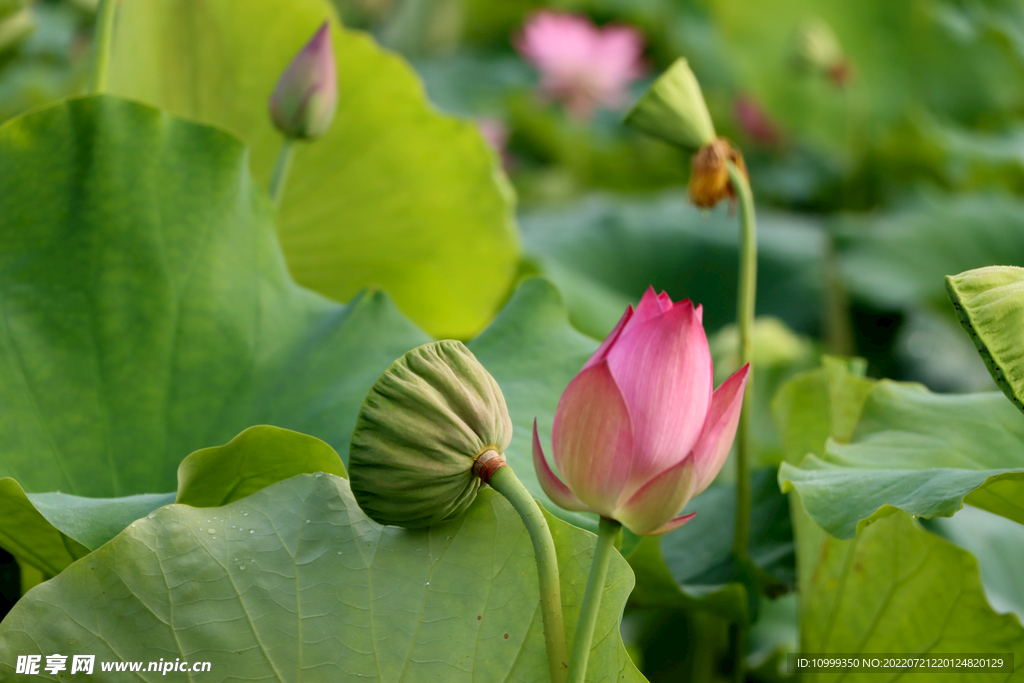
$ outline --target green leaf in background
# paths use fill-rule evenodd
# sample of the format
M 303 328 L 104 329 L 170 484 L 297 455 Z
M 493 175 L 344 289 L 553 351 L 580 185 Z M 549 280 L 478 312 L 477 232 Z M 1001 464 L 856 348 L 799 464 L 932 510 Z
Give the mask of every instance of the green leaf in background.
M 824 356 L 821 368 L 801 373 L 781 387 L 772 402 L 772 417 L 781 436 L 784 460 L 791 464 L 799 464 L 808 454 L 821 452 L 823 445 L 830 437 L 838 441 L 848 441 L 858 420 L 864 401 L 875 382 L 863 377 L 866 368 L 864 362 L 858 359 L 846 359 Z
M 943 120 L 968 123 L 995 118 L 1011 118 L 1024 102 L 1024 66 L 1015 37 L 1024 23 L 1016 8 L 1001 13 L 998 2 L 958 4 L 929 0 L 913 3 L 894 3 L 884 0 L 822 3 L 815 0 L 769 0 L 752 6 L 742 0 L 722 0 L 709 4 L 709 10 L 740 88 L 753 94 L 782 126 L 845 160 L 865 154 L 873 146 L 880 146 L 907 135 L 903 128 L 914 113 L 927 110 Z M 798 34 L 810 19 L 825 22 L 837 36 L 840 51 L 850 60 L 850 77 L 841 88 L 820 73 L 799 73 L 794 53 Z
M 288 275 L 276 238 L 268 199 L 251 184 L 244 147 L 220 130 L 182 121 L 145 106 L 103 96 L 74 100 L 7 122 L 0 130 L 0 294 L 3 310 L 0 327 L 0 475 L 13 476 L 29 492 L 58 490 L 82 496 L 109 497 L 175 490 L 177 465 L 189 452 L 227 441 L 252 424 L 272 424 L 314 435 L 345 454 L 359 404 L 380 373 L 404 351 L 425 341 L 425 336 L 398 313 L 381 292 L 371 292 L 343 307 L 297 286 Z
M 570 325 L 559 293 L 550 283 L 538 278 L 529 278 L 520 285 L 507 305 L 487 329 L 467 345 L 501 387 L 513 424 L 513 437 L 505 457 L 527 489 L 560 517 L 577 525 L 597 531 L 596 517 L 565 511 L 553 505 L 541 489 L 533 466 L 532 449 L 533 422 L 536 418 L 542 443 L 549 444 L 554 414 L 562 393 L 597 347 L 597 342 L 579 333 Z
M 25 0 L 0 0 L 0 65 L 3 61 L 4 53 L 13 48 L 21 41 L 32 33 L 36 28 L 33 15 Z
M 1011 612 L 1024 621 L 1024 582 L 1020 581 L 1024 573 L 1024 555 L 1019 551 L 1024 545 L 1024 527 L 1007 519 L 971 506 L 966 506 L 952 518 L 937 518 L 931 521 L 929 528 L 973 554 L 979 562 L 982 582 L 989 602 L 995 610 L 1002 613 Z
M 962 326 L 967 331 L 999 388 L 1023 412 L 1024 404 L 1021 399 L 1024 394 L 1024 346 L 1021 342 L 1024 336 L 1024 268 L 1008 266 L 991 266 L 945 277 L 947 290 Z
M 436 113 L 429 105 L 412 70 L 397 57 L 380 50 L 369 37 L 334 25 L 332 35 L 339 72 L 339 107 L 332 129 L 321 139 L 297 150 L 280 211 L 280 236 L 290 269 L 299 283 L 344 302 L 368 284 L 383 287 L 406 314 L 437 337 L 469 337 L 488 323 L 508 291 L 516 267 L 518 247 L 510 191 L 493 154 L 472 124 Z M 110 91 L 160 106 L 170 112 L 229 129 L 252 149 L 249 162 L 261 187 L 269 180 L 281 141 L 267 114 L 267 100 L 281 71 L 332 11 L 326 0 L 130 0 L 120 3 L 110 71 Z
M 948 312 L 943 282 L 947 275 L 995 264 L 1024 266 L 1024 202 L 1002 194 L 989 193 L 954 197 L 925 196 L 901 209 L 868 217 L 843 219 L 838 225 L 840 254 L 844 274 L 851 293 L 876 305 L 891 309 L 903 309 L 915 305 L 930 304 Z
M 978 563 L 971 555 L 923 529 L 906 514 L 887 505 L 871 519 L 858 523 L 853 540 L 838 540 L 817 525 L 804 508 L 802 495 L 791 494 L 791 512 L 796 535 L 801 651 L 817 653 L 928 653 L 1013 652 L 1018 673 L 1024 670 L 1024 630 L 1015 615 L 997 615 L 987 602 L 978 574 Z M 872 385 L 861 377 L 863 365 L 827 358 L 824 367 L 796 378 L 781 391 L 773 406 L 790 462 L 797 460 L 797 454 L 823 454 L 827 439 L 835 443 L 850 438 L 862 405 L 886 382 Z M 804 683 L 822 683 L 842 680 L 869 683 L 877 679 L 877 674 L 803 673 Z M 983 681 L 992 674 L 930 674 L 929 681 Z M 865 415 L 872 409 L 864 404 Z
M 326 474 L 297 476 L 223 507 L 199 509 L 183 505 L 169 505 L 129 527 L 111 542 L 27 594 L 0 625 L 0 666 L 13 667 L 16 654 L 70 652 L 95 654 L 98 661 L 167 660 L 211 661 L 210 681 L 264 678 L 342 680 L 546 681 L 548 674 L 532 545 L 519 517 L 502 497 L 486 489 L 462 518 L 418 533 L 374 524 L 358 508 L 344 479 Z M 588 681 L 644 681 L 628 658 L 617 631 L 618 619 L 633 582 L 628 566 L 618 555 L 613 560 L 597 626 Z M 595 538 L 551 517 L 560 564 L 568 634 L 573 632 Z M 141 680 L 161 680 L 159 674 L 142 673 Z
M 656 199 L 625 201 L 594 197 L 566 208 L 538 211 L 522 217 L 525 256 L 563 292 L 574 326 L 592 336 L 602 339 L 620 318 L 628 302 L 636 301 L 650 284 L 677 299 L 689 298 L 704 306 L 704 325 L 711 332 L 734 319 L 738 245 L 738 227 L 723 209 L 704 215 L 681 194 L 666 194 Z M 819 263 L 823 246 L 822 236 L 814 224 L 797 216 L 759 214 L 758 315 L 777 317 L 796 330 L 813 330 L 819 317 L 821 280 Z
M 784 491 L 797 490 L 810 516 L 828 532 L 840 538 L 853 538 L 859 521 L 887 513 L 883 506 L 893 506 L 920 517 L 951 516 L 966 502 L 1024 524 L 1024 417 L 998 393 L 959 395 L 936 395 L 919 385 L 880 380 L 867 395 L 859 421 L 848 445 L 830 441 L 820 458 L 811 454 L 798 467 L 785 463 L 778 474 Z
M 88 554 L 89 550 L 54 527 L 39 511 L 14 478 L 4 477 L 0 481 L 0 545 L 21 563 L 37 568 L 47 577 L 58 574 L 73 561 Z M 60 496 L 65 494 L 51 494 L 51 496 Z M 68 499 L 76 497 L 64 496 Z
M 1018 680 L 1024 668 L 1024 631 L 1017 616 L 997 614 L 988 603 L 980 581 L 977 561 L 969 553 L 924 530 L 907 515 L 890 507 L 873 522 L 862 524 L 855 539 L 843 541 L 830 536 L 804 516 L 797 523 L 798 553 L 801 565 L 800 576 L 802 653 L 918 653 L 928 655 L 967 653 L 1014 653 L 1015 675 L 998 674 L 999 680 Z M 801 680 L 807 683 L 842 681 L 873 683 L 879 679 L 878 673 L 804 673 Z M 986 681 L 995 675 L 958 672 L 928 675 L 929 682 Z
M 752 331 L 753 347 L 753 392 L 750 422 L 753 451 L 756 455 L 754 466 L 778 466 L 784 458 L 784 449 L 772 421 L 771 402 L 781 387 L 794 376 L 815 366 L 819 355 L 813 343 L 807 338 L 796 335 L 778 319 L 769 317 L 757 317 Z M 730 324 L 708 338 L 713 361 L 715 385 L 719 385 L 740 368 L 739 337 L 736 325 Z M 718 478 L 731 481 L 735 471 L 735 464 L 729 460 Z
M 178 493 L 132 495 L 120 498 L 88 498 L 59 493 L 26 494 L 13 478 L 0 478 L 0 544 L 23 563 L 36 568 L 46 576 L 55 576 L 70 564 L 109 541 L 134 521 L 165 505 L 175 502 L 197 507 L 217 507 L 245 497 L 265 487 L 296 475 L 326 472 L 345 478 L 345 470 L 337 453 L 322 441 L 300 433 L 269 426 L 255 426 L 244 431 L 225 445 L 203 449 L 186 457 L 178 467 Z
M 205 448 L 189 455 L 178 467 L 178 486 L 175 502 L 196 507 L 219 507 L 243 498 L 274 483 L 303 473 L 324 472 L 347 478 L 345 468 L 334 449 L 319 439 L 292 431 L 270 426 L 255 426 L 247 429 L 223 446 Z
M 698 512 L 697 516 L 679 529 L 663 536 L 642 538 L 627 557 L 638 577 L 637 587 L 631 597 L 631 604 L 650 607 L 698 607 L 734 621 L 745 621 L 748 617 L 748 591 L 741 585 L 747 579 L 732 554 L 732 532 L 735 520 L 735 485 L 714 484 L 687 505 L 685 513 Z M 795 577 L 793 540 L 787 497 L 779 492 L 773 467 L 754 471 L 752 486 L 753 501 L 750 555 L 761 575 L 755 578 L 767 592 L 782 593 L 794 587 Z

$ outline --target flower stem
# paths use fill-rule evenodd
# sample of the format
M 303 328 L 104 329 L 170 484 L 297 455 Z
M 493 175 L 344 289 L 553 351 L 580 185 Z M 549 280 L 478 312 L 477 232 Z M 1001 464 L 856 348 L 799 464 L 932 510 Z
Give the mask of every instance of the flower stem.
M 282 142 L 273 172 L 268 191 L 272 200 L 276 206 L 280 204 L 292 160 L 294 148 L 294 141 L 289 138 L 284 138 Z
M 746 564 L 749 560 L 749 532 L 751 509 L 750 461 L 751 451 L 750 426 L 752 407 L 754 371 L 753 364 L 753 334 L 756 292 L 757 247 L 756 236 L 756 223 L 753 197 L 747 176 L 730 160 L 728 168 L 731 185 L 736 190 L 739 200 L 741 225 L 737 320 L 740 345 L 740 365 L 750 364 L 736 439 L 736 512 L 733 548 L 737 562 Z M 737 625 L 732 635 L 734 647 L 734 680 L 740 683 L 745 680 L 744 651 L 745 626 Z
M 107 86 L 107 74 L 110 58 L 116 0 L 100 0 L 97 11 L 96 21 L 93 44 L 93 52 L 90 78 L 87 91 L 92 94 L 99 94 L 105 91 Z
M 592 644 L 595 626 L 605 585 L 606 576 L 615 541 L 621 526 L 619 522 L 601 517 L 599 525 L 597 545 L 592 562 L 584 597 L 575 633 L 572 653 L 569 664 L 568 683 L 584 683 L 588 660 Z
M 565 683 L 568 658 L 561 598 L 558 562 L 553 539 L 545 517 L 536 501 L 515 475 L 510 466 L 500 466 L 491 476 L 488 483 L 508 500 L 521 517 L 533 543 L 538 572 L 542 614 L 550 674 L 552 683 Z

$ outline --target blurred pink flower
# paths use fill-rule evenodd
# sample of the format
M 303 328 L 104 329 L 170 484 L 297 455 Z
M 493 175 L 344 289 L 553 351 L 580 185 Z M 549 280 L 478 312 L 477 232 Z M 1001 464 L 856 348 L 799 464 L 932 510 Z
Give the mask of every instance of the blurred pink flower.
M 625 26 L 596 27 L 587 17 L 541 10 L 529 18 L 514 44 L 518 52 L 540 71 L 542 93 L 547 97 L 563 104 L 572 116 L 582 119 L 590 118 L 597 107 L 618 108 L 626 103 L 629 83 L 645 74 L 646 68 L 642 60 L 643 39 L 635 29 Z
M 757 142 L 769 145 L 778 144 L 782 139 L 782 133 L 778 126 L 768 115 L 756 99 L 748 95 L 739 95 L 734 102 L 734 114 L 741 129 L 752 139 Z
M 511 166 L 512 162 L 512 158 L 507 149 L 507 145 L 509 137 L 509 132 L 507 126 L 501 121 L 497 119 L 483 117 L 476 120 L 477 127 L 480 131 L 483 138 L 494 151 L 498 153 L 502 161 L 503 166 L 507 171 Z

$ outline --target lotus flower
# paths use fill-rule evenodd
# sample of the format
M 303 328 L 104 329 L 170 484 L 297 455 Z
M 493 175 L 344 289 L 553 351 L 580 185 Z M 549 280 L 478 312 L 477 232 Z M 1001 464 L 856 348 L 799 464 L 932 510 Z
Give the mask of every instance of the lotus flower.
M 686 300 L 674 304 L 664 291 L 659 296 L 649 287 L 635 310 L 630 306 L 618 324 L 565 390 L 556 409 L 552 438 L 553 457 L 566 483 L 553 473 L 543 453 L 535 421 L 533 444 L 534 465 L 543 489 L 550 499 L 567 510 L 594 512 L 619 522 L 639 535 L 659 535 L 682 525 L 696 514 L 678 516 L 688 501 L 711 483 L 723 465 L 735 437 L 749 366 L 744 366 L 713 392 L 712 362 L 702 322 L 702 308 Z
M 330 37 L 329 23 L 325 21 L 318 31 L 294 58 L 278 80 L 269 102 L 270 114 L 275 125 L 286 137 L 296 139 L 312 139 L 323 135 L 329 128 L 334 117 L 337 105 L 337 80 L 335 59 Z
M 629 83 L 646 73 L 642 59 L 643 41 L 637 30 L 624 26 L 597 27 L 583 16 L 541 10 L 530 18 L 514 45 L 524 58 L 535 66 L 540 73 L 542 91 L 546 97 L 564 104 L 571 115 L 580 119 L 589 118 L 598 106 L 617 108 L 626 103 Z

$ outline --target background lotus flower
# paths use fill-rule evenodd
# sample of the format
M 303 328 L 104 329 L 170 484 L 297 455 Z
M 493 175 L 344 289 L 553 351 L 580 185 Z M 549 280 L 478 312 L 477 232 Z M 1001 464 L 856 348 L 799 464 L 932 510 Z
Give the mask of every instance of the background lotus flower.
M 624 26 L 597 27 L 586 17 L 540 10 L 528 20 L 514 44 L 519 53 L 539 70 L 543 95 L 565 105 L 570 114 L 578 118 L 589 118 L 598 106 L 617 108 L 625 104 L 630 83 L 644 74 L 646 70 L 642 60 L 643 39 L 635 29 Z
M 337 105 L 337 80 L 335 59 L 330 37 L 329 23 L 325 21 L 318 31 L 294 58 L 278 80 L 269 102 L 270 113 L 276 127 L 288 138 L 311 139 L 323 135 L 329 128 L 334 117 Z
M 534 423 L 533 460 L 543 489 L 556 504 L 568 510 L 590 511 L 618 521 L 638 535 L 656 535 L 672 530 L 689 520 L 694 514 L 677 516 L 689 499 L 709 486 L 724 463 L 734 440 L 749 366 L 742 367 L 714 391 L 711 357 L 702 323 L 702 308 L 686 300 L 674 304 L 665 292 L 658 295 L 650 287 L 635 310 L 630 306 L 617 325 L 564 392 L 556 410 L 552 439 L 553 458 L 566 482 L 562 483 L 547 464 Z
M 782 141 L 783 136 L 778 126 L 754 97 L 749 95 L 740 95 L 733 101 L 733 111 L 740 128 L 753 140 L 764 145 L 777 145 Z

